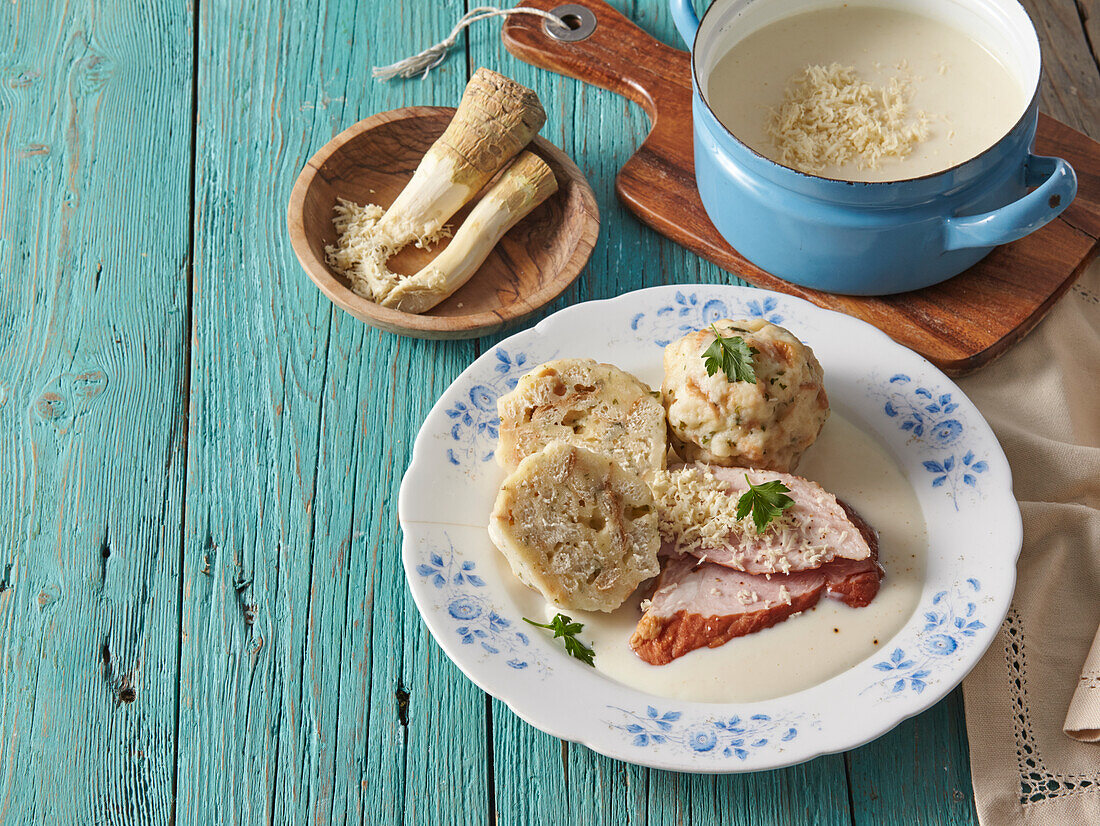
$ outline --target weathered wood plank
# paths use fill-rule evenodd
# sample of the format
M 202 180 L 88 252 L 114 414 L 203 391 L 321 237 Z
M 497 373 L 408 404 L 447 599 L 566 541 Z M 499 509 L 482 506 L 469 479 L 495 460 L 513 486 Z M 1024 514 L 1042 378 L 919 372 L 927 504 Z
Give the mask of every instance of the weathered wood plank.
M 706 824 L 796 824 L 837 826 L 850 823 L 848 792 L 842 756 L 832 755 L 782 770 L 740 775 L 708 776 L 651 772 L 651 797 L 648 823 L 652 826 L 671 826 L 682 823 Z
M 560 743 L 563 758 L 568 757 L 564 778 L 569 790 L 568 798 L 570 809 L 574 814 L 574 822 L 580 824 L 596 824 L 600 823 L 630 825 L 648 823 L 650 772 L 637 766 L 599 755 L 580 745 Z
M 586 804 L 591 806 L 591 798 L 601 792 L 605 795 L 614 795 L 615 789 L 584 787 L 579 795 L 569 795 L 570 787 L 563 768 L 563 758 L 567 756 L 560 741 L 520 721 L 501 702 L 493 701 L 493 771 L 495 791 L 494 808 L 496 822 L 502 826 L 519 826 L 523 824 L 546 823 L 572 824 L 580 822 L 571 806 L 578 799 L 587 798 Z M 581 751 L 581 746 L 567 746 L 567 752 Z
M 1100 72 L 1100 3 L 1096 0 L 1076 0 L 1076 7 L 1088 48 L 1098 72 Z M 1097 125 L 1093 124 L 1088 128 L 1095 129 Z
M 191 14 L 185 2 L 103 5 L 73 0 L 0 6 L 0 364 L 0 823 L 170 823 L 178 641 L 178 579 L 184 440 L 191 96 Z
M 1043 77 L 1040 95 L 1040 109 L 1094 138 L 1100 138 L 1100 74 L 1095 53 L 1090 49 L 1084 19 L 1097 14 L 1095 0 L 1082 0 L 1080 7 L 1072 0 L 1021 0 L 1035 24 L 1041 42 L 1043 61 Z
M 855 823 L 877 826 L 909 826 L 918 815 L 920 823 L 951 824 L 972 824 L 977 822 L 973 799 L 961 689 L 957 689 L 944 700 L 920 716 L 906 721 L 884 737 L 849 753 L 851 792 Z
M 286 239 L 285 208 L 293 179 L 308 157 L 339 130 L 376 111 L 412 104 L 455 103 L 466 80 L 462 61 L 433 73 L 431 83 L 379 85 L 369 78 L 369 65 L 387 60 L 395 43 L 438 41 L 463 11 L 459 1 L 422 7 L 316 0 L 296 4 L 204 2 L 200 21 L 192 408 L 187 508 L 179 758 L 179 822 L 358 822 L 365 823 L 478 821 L 485 811 L 484 705 L 479 692 L 427 646 L 427 634 L 407 596 L 400 561 L 395 495 L 414 435 L 434 399 L 474 355 L 472 343 L 409 341 L 375 331 L 334 309 L 300 270 Z

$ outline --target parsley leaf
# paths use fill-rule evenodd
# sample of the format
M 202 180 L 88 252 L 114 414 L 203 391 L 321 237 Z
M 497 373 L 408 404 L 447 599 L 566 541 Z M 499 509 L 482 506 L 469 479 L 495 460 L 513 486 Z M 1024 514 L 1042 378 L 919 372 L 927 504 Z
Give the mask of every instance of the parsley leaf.
M 742 337 L 736 335 L 725 339 L 712 322 L 710 326 L 716 338 L 703 354 L 704 362 L 709 375 L 714 375 L 720 368 L 731 382 L 743 381 L 755 384 L 756 380 L 752 356 L 758 353 L 758 349 L 748 346 Z
M 554 631 L 554 638 L 563 638 L 567 653 L 587 664 L 594 667 L 594 650 L 584 645 L 576 636 L 583 628 L 583 623 L 573 622 L 569 616 L 558 613 L 549 624 L 538 623 L 523 616 L 524 621 L 534 626 Z
M 793 499 L 786 495 L 791 490 L 778 479 L 758 485 L 749 482 L 749 490 L 738 499 L 737 518 L 742 519 L 751 512 L 757 533 L 762 534 L 770 522 L 780 515 L 782 511 L 794 504 Z M 746 482 L 750 481 L 746 473 Z

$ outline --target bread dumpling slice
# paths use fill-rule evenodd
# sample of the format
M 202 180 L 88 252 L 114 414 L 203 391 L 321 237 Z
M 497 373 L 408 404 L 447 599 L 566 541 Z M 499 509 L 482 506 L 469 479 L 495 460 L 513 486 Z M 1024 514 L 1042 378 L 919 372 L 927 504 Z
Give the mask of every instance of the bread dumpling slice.
M 501 421 L 497 459 L 506 470 L 514 470 L 524 458 L 556 439 L 606 455 L 648 480 L 654 471 L 664 469 L 666 463 L 667 433 L 665 414 L 659 392 L 654 391 L 634 376 L 612 365 L 602 364 L 590 359 L 562 359 L 545 363 L 521 377 L 516 387 L 497 401 Z
M 655 502 L 647 484 L 636 474 L 600 454 L 559 441 L 553 441 L 543 449 L 525 458 L 502 483 L 489 523 L 490 538 L 508 560 L 515 576 L 561 608 L 608 612 L 620 607 L 641 582 L 659 573 L 657 554 L 660 545 Z

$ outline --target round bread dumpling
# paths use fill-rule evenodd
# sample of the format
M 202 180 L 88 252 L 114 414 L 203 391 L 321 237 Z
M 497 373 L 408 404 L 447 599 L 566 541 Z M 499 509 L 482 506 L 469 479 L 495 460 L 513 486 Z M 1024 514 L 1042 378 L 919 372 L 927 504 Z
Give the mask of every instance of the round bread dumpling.
M 811 349 L 785 329 L 758 318 L 747 320 L 722 320 L 713 324 L 723 338 L 740 337 L 753 352 L 751 358 L 756 381 L 731 381 L 722 367 L 709 376 L 704 354 L 716 341 L 715 331 L 709 327 L 672 342 L 665 348 L 663 394 L 673 446 L 683 460 L 792 472 L 804 451 L 814 443 L 830 411 L 823 383 L 823 371 Z
M 657 554 L 660 545 L 655 502 L 648 486 L 639 476 L 602 455 L 555 440 L 538 452 L 526 457 L 502 483 L 489 524 L 490 538 L 508 560 L 517 578 L 560 607 L 581 610 L 610 612 L 622 605 L 641 582 L 659 573 Z
M 497 401 L 500 424 L 497 458 L 503 467 L 513 471 L 526 456 L 539 450 L 553 440 L 559 440 L 606 455 L 646 479 L 666 465 L 667 439 L 664 410 L 658 393 L 632 375 L 612 365 L 602 364 L 590 359 L 562 359 L 545 363 L 521 377 L 516 387 Z

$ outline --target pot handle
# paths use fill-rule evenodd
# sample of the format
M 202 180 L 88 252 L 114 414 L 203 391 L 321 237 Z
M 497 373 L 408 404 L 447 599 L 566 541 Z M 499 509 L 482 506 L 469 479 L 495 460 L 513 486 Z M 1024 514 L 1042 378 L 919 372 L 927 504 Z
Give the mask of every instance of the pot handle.
M 947 218 L 945 222 L 945 249 L 950 250 L 978 247 L 992 247 L 1020 239 L 1043 226 L 1058 216 L 1074 199 L 1077 189 L 1076 175 L 1070 164 L 1063 159 L 1029 154 L 1025 164 L 1025 184 L 1036 189 L 1010 204 L 982 214 Z
M 682 38 L 685 42 L 689 50 L 692 48 L 697 30 L 699 26 L 699 20 L 693 6 L 693 0 L 670 0 L 670 9 L 675 24 Z

